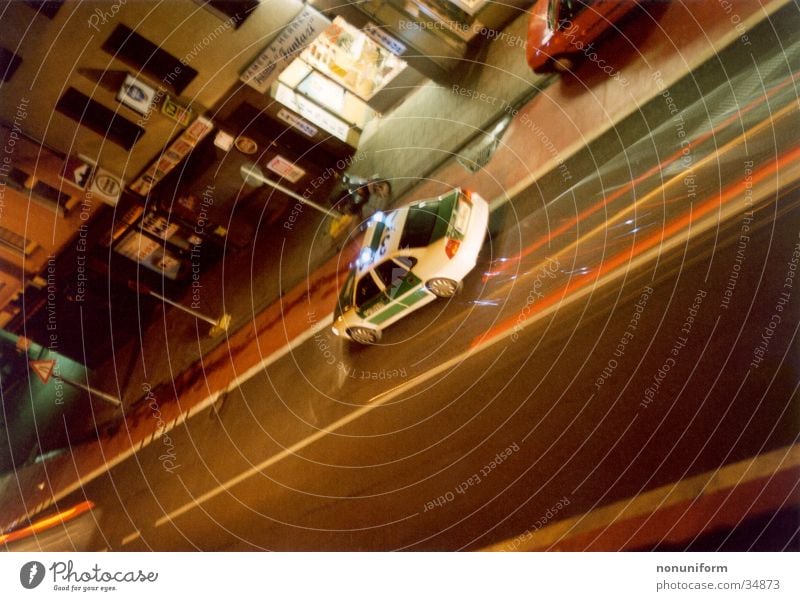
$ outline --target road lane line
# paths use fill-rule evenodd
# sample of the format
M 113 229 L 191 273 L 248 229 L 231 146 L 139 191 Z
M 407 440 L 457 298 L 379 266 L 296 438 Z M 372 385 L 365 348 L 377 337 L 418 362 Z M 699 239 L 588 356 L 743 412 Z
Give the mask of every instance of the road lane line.
M 504 340 L 514 332 L 509 328 L 500 332 L 490 331 L 493 335 L 477 339 L 470 348 L 434 368 L 417 376 L 411 380 L 379 394 L 363 407 L 330 424 L 327 428 L 322 429 L 243 472 L 155 521 L 156 528 L 165 524 L 274 464 L 292 455 L 327 435 L 345 426 L 406 391 L 420 384 Z M 633 265 L 649 261 L 654 252 L 660 254 L 683 240 L 683 236 L 673 236 L 666 241 L 640 256 L 632 255 L 627 265 L 616 265 L 600 278 L 596 279 L 593 288 L 578 287 L 563 292 L 570 295 L 557 303 L 553 302 L 544 306 L 540 312 L 532 314 L 523 324 L 527 328 L 532 324 L 584 296 L 590 291 L 612 282 Z M 720 215 L 711 215 L 694 224 L 693 229 L 700 232 L 704 231 L 719 219 Z M 792 163 L 796 154 L 800 159 L 800 147 L 777 160 L 774 166 Z M 728 203 L 728 217 L 737 211 L 736 202 Z M 732 192 L 738 188 L 741 182 L 729 187 L 728 193 L 733 196 Z M 757 181 L 754 174 L 753 186 Z M 761 168 L 768 171 L 769 166 Z M 693 231 L 692 236 L 699 235 Z M 681 227 L 687 224 L 680 223 Z
M 543 550 L 575 537 L 580 536 L 630 520 L 637 520 L 654 514 L 653 507 L 658 512 L 688 502 L 698 502 L 715 494 L 786 471 L 800 468 L 800 445 L 796 444 L 753 457 L 673 483 L 662 486 L 631 498 L 625 499 L 583 514 L 561 520 L 534 530 L 529 529 L 517 536 L 481 549 L 485 551 L 508 551 Z
M 329 325 L 332 321 L 332 312 L 324 317 L 313 327 L 298 335 L 287 344 L 274 352 L 236 378 L 225 388 L 211 394 L 202 401 L 177 417 L 173 423 L 160 432 L 162 436 L 200 412 L 213 405 L 221 395 L 226 394 L 273 363 L 292 351 Z M 150 444 L 154 437 L 149 440 L 143 439 L 137 447 L 131 446 L 121 453 L 109 459 L 105 459 L 101 466 L 81 477 L 72 484 L 56 493 L 47 501 L 41 504 L 40 512 L 76 491 L 81 490 L 91 481 L 101 476 L 140 451 Z M 36 515 L 28 512 L 20 521 L 30 515 Z
M 448 370 L 484 350 L 496 342 L 491 340 L 481 347 L 470 349 L 411 379 L 373 397 L 367 404 L 337 420 L 325 428 L 321 429 L 243 472 L 229 479 L 220 485 L 156 520 L 155 526 L 159 527 L 169 522 L 204 503 L 280 461 L 295 454 L 299 451 L 326 436 L 342 428 L 405 392 Z

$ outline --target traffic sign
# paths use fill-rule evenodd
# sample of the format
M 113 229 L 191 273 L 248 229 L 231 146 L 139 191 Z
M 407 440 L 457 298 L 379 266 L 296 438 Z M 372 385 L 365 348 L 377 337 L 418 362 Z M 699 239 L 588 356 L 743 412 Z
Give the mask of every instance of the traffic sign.
M 97 196 L 105 203 L 115 207 L 118 202 L 124 185 L 119 177 L 100 167 L 98 167 L 90 188 L 91 192 Z
M 36 374 L 43 384 L 47 384 L 51 376 L 56 363 L 56 360 L 33 360 L 28 362 L 32 371 Z
M 63 179 L 84 190 L 91 180 L 96 166 L 80 157 L 70 156 L 66 158 L 64 165 L 60 174 Z

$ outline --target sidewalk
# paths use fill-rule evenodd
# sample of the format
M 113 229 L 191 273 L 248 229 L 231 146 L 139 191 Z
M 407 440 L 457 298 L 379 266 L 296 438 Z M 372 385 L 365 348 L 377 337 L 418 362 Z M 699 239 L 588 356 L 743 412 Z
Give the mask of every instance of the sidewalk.
M 525 60 L 525 43 L 529 16 L 525 13 L 512 22 L 496 39 L 487 44 L 481 56 L 465 63 L 464 68 L 467 74 L 458 85 L 445 87 L 430 81 L 415 91 L 399 106 L 389 114 L 368 123 L 362 136 L 358 151 L 367 155 L 355 165 L 353 170 L 364 177 L 378 174 L 391 180 L 395 198 L 400 198 L 434 173 L 444 162 L 454 158 L 465 143 L 485 132 L 496 120 L 512 111 L 522 100 L 540 91 L 553 78 L 532 73 Z
M 118 389 L 129 410 L 125 417 L 102 429 L 99 439 L 0 478 L 0 532 L 8 529 L 45 509 L 149 443 L 162 441 L 168 431 L 195 413 L 213 404 L 276 355 L 301 342 L 326 325 L 321 319 L 332 311 L 341 278 L 357 249 L 357 241 L 333 241 L 326 235 L 327 226 L 316 214 L 304 211 L 292 231 L 277 225 L 258 234 L 251 251 L 232 256 L 203 276 L 202 311 L 211 315 L 229 312 L 234 318 L 229 336 L 211 340 L 206 336 L 207 326 L 169 308 L 142 332 L 143 348 L 129 347 L 117 350 L 116 358 L 97 371 L 92 383 L 112 392 Z M 462 84 L 467 94 L 428 84 L 416 91 L 406 102 L 365 133 L 360 150 L 366 156 L 356 167 L 360 175 L 379 173 L 391 180 L 396 201 L 436 194 L 453 185 L 469 187 L 488 199 L 503 200 L 513 196 L 659 93 L 652 83 L 651 65 L 657 62 L 662 83 L 667 87 L 738 36 L 715 2 L 694 6 L 690 16 L 684 6 L 670 5 L 652 36 L 638 48 L 640 54 L 621 66 L 632 85 L 622 88 L 609 78 L 595 78 L 589 91 L 577 94 L 575 80 L 557 80 L 518 112 L 493 160 L 482 170 L 472 175 L 451 160 L 425 180 L 419 178 L 473 136 L 475 130 L 501 116 L 533 80 L 524 63 L 524 51 L 514 40 L 524 31 L 525 15 L 506 29 L 509 34 L 490 43 L 484 65 Z M 763 15 L 761 5 L 750 1 L 738 7 L 743 23 Z M 113 414 L 104 408 L 97 418 L 99 424 Z M 676 37 L 681 38 L 682 54 L 673 52 Z M 780 0 L 766 3 L 772 9 L 786 2 Z

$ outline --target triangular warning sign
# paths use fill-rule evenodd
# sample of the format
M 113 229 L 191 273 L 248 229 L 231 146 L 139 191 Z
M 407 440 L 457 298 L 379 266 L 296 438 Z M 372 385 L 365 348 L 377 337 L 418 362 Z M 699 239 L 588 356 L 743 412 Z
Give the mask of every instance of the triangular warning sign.
M 29 361 L 29 365 L 32 370 L 44 384 L 47 384 L 52 374 L 56 361 L 54 360 L 33 360 Z

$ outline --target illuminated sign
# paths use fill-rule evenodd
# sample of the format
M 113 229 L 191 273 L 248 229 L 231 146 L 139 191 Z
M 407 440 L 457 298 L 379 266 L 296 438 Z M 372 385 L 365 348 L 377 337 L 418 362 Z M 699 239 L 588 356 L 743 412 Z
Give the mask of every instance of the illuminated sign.
M 240 80 L 262 93 L 266 92 L 279 73 L 323 31 L 327 28 L 331 21 L 315 9 L 309 6 L 304 6 L 300 12 L 260 54 L 255 60 L 240 76 Z
M 406 52 L 407 46 L 394 37 L 388 34 L 382 27 L 371 22 L 368 22 L 363 29 L 364 34 L 365 34 L 374 41 L 381 45 L 397 56 L 401 55 Z
M 187 107 L 181 105 L 169 96 L 167 96 L 162 106 L 161 111 L 163 114 L 173 119 L 182 125 L 187 126 L 190 120 L 192 111 Z
M 333 135 L 342 141 L 347 142 L 347 138 L 350 130 L 350 126 L 342 120 L 335 117 L 321 107 L 309 100 L 297 94 L 285 85 L 278 83 L 275 95 L 275 99 L 282 104 L 301 115 L 309 121 Z
M 178 164 L 182 161 L 205 136 L 212 131 L 214 126 L 211 120 L 199 115 L 190 126 L 185 130 L 165 150 L 130 186 L 131 191 L 143 196 L 147 195 L 156 184 L 160 181 Z
M 278 118 L 309 137 L 314 137 L 319 131 L 312 125 L 303 119 L 285 109 L 281 108 L 278 112 Z
M 391 52 L 340 17 L 337 17 L 331 25 L 302 52 L 301 58 L 310 65 L 364 100 L 370 99 L 406 67 L 406 63 Z
M 301 179 L 306 173 L 304 170 L 289 161 L 280 155 L 277 155 L 266 164 L 267 168 L 290 182 L 295 183 Z

